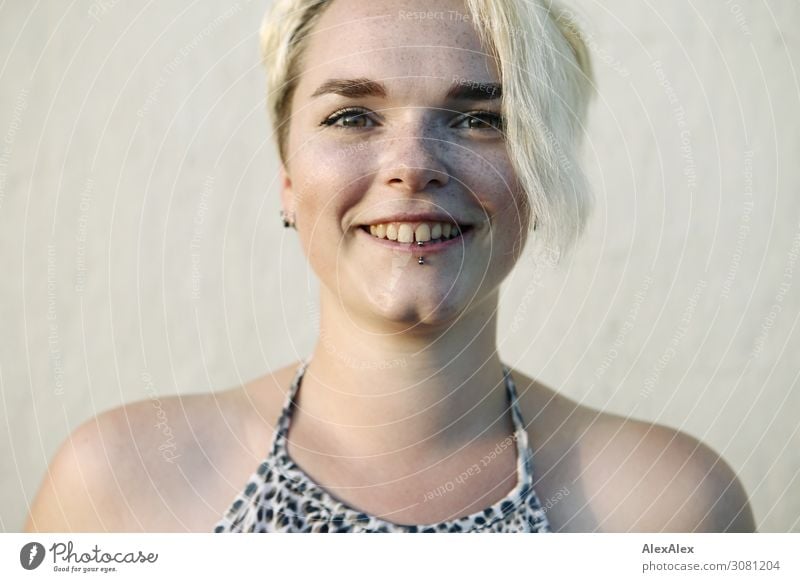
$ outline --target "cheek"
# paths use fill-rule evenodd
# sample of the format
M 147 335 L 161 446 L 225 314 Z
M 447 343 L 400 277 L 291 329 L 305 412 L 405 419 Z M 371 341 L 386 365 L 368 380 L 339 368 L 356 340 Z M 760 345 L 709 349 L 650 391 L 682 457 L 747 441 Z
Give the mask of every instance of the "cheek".
M 482 156 L 473 157 L 470 167 L 464 175 L 469 176 L 468 190 L 482 207 L 486 217 L 491 221 L 497 237 L 502 237 L 517 239 L 526 232 L 530 221 L 530 213 L 528 199 L 505 152 L 496 151 Z M 497 240 L 502 243 L 502 238 Z
M 476 193 L 490 224 L 491 235 L 486 237 L 482 242 L 487 246 L 483 249 L 490 262 L 487 267 L 495 272 L 492 279 L 502 279 L 511 271 L 521 255 L 527 240 L 531 218 L 528 198 L 521 185 L 507 155 L 503 152 L 496 152 L 494 156 L 484 156 L 482 163 L 474 168 L 470 175 L 474 180 L 469 189 Z
M 350 171 L 349 160 L 342 153 L 341 148 L 328 143 L 320 142 L 308 144 L 301 150 L 296 153 L 292 166 L 295 200 L 297 205 L 311 210 L 321 203 L 334 202 L 337 193 L 350 179 Z
M 353 205 L 357 204 L 364 187 L 364 165 L 359 159 L 340 146 L 322 142 L 308 145 L 295 155 L 291 167 L 293 178 L 293 192 L 298 220 L 302 224 L 298 232 L 312 262 L 317 257 L 322 257 L 326 262 L 339 251 L 338 246 L 343 233 L 342 228 L 344 215 Z

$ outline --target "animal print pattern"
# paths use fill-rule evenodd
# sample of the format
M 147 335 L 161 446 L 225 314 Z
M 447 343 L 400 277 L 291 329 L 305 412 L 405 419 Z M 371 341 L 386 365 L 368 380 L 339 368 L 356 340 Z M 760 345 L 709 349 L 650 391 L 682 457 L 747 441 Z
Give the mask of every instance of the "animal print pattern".
M 235 499 L 223 518 L 215 526 L 214 532 L 300 532 L 304 533 L 361 532 L 551 532 L 549 522 L 533 488 L 532 456 L 514 382 L 509 369 L 504 364 L 503 369 L 515 430 L 514 441 L 517 447 L 517 483 L 505 497 L 493 505 L 473 514 L 442 522 L 417 525 L 396 524 L 354 509 L 332 496 L 295 464 L 287 452 L 287 434 L 295 406 L 294 399 L 310 357 L 299 366 L 287 396 L 276 428 L 270 453 L 248 480 L 244 489 Z

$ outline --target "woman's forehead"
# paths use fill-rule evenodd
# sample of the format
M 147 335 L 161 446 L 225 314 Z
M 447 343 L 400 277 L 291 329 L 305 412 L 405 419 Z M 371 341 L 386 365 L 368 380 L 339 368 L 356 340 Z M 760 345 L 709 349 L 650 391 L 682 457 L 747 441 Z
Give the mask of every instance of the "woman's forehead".
M 446 1 L 438 2 L 401 1 L 333 0 L 314 27 L 311 33 L 309 49 L 328 57 L 362 54 L 381 48 L 392 48 L 401 49 L 408 46 L 434 47 L 424 53 L 430 58 L 435 58 L 441 47 L 457 49 L 465 53 L 475 52 L 480 54 L 484 52 L 477 33 L 461 2 Z M 414 10 L 415 4 L 420 10 Z
M 449 83 L 455 78 L 465 78 L 495 82 L 498 78 L 494 62 L 481 45 L 479 37 L 465 10 L 462 2 L 449 0 L 441 2 L 401 1 L 334 0 L 312 31 L 303 61 L 303 76 L 315 79 L 322 77 L 396 79 L 408 78 L 440 80 Z
M 451 22 L 455 23 L 469 19 L 469 11 L 464 0 L 329 0 L 324 10 L 325 14 L 322 18 L 330 23 L 354 22 L 367 19 L 385 20 L 393 16 L 399 21 L 414 22 L 418 24 L 429 23 L 441 25 Z

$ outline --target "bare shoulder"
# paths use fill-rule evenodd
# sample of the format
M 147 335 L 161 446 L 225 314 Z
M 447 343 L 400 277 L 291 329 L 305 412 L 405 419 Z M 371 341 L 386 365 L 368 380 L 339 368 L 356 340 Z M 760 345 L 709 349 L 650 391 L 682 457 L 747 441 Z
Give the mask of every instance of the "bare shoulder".
M 518 388 L 534 454 L 536 488 L 553 527 L 558 531 L 671 532 L 750 532 L 755 530 L 754 518 L 743 486 L 730 466 L 711 448 L 690 435 L 672 428 L 601 412 L 579 404 L 520 374 L 514 374 L 519 377 Z
M 52 459 L 33 504 L 24 531 L 94 531 L 161 532 L 210 531 L 266 454 L 282 394 L 276 387 L 288 372 L 282 369 L 241 386 L 213 393 L 173 396 L 136 401 L 102 413 L 78 426 L 62 444 Z

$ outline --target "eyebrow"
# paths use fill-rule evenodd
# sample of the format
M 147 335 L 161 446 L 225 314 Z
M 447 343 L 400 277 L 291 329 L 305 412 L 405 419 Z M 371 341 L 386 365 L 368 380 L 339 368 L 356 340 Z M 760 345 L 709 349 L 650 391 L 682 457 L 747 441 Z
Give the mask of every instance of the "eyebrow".
M 381 83 L 365 78 L 358 78 L 354 79 L 330 79 L 321 84 L 312 94 L 312 98 L 327 94 L 335 94 L 350 98 L 380 97 L 384 98 L 388 95 L 385 86 Z M 502 86 L 498 83 L 471 81 L 473 80 L 460 79 L 452 84 L 446 94 L 446 99 L 452 101 L 479 101 L 499 99 L 502 95 Z

